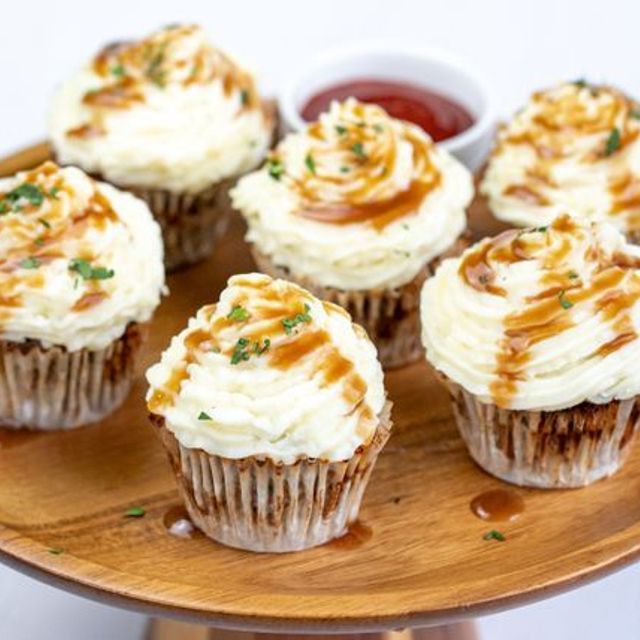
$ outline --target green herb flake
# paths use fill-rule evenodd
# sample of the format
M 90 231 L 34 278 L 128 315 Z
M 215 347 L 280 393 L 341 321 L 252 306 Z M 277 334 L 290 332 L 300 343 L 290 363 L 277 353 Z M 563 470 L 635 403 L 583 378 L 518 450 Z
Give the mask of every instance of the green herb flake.
M 204 421 L 211 420 L 211 417 L 205 412 L 203 411 L 202 410 L 198 416 L 198 420 L 202 420 Z
M 572 84 L 579 88 L 583 88 L 587 87 L 588 83 L 587 82 L 584 78 L 580 78 L 578 79 L 573 81 Z
M 621 145 L 621 137 L 619 129 L 615 126 L 610 133 L 606 141 L 605 148 L 604 152 L 605 156 L 609 156 L 619 149 Z
M 362 160 L 365 160 L 367 157 L 365 152 L 363 146 L 362 142 L 357 142 L 353 144 L 351 148 L 353 152 L 356 156 Z
M 290 335 L 295 327 L 303 323 L 309 323 L 313 320 L 309 312 L 310 308 L 308 304 L 304 304 L 304 312 L 296 314 L 293 318 L 287 318 L 282 320 L 282 324 L 284 328 L 287 335 Z
M 51 224 L 46 220 L 42 218 L 38 218 L 38 222 L 44 226 L 45 228 L 49 229 L 51 228 Z
M 305 164 L 311 173 L 315 175 L 316 173 L 316 169 L 315 162 L 311 154 L 307 154 L 305 158 Z
M 241 104 L 244 106 L 248 105 L 250 101 L 250 93 L 247 89 L 243 89 L 240 93 Z
M 567 275 L 569 279 L 578 279 L 579 277 L 578 273 L 572 270 L 573 271 L 569 271 Z
M 488 541 L 491 540 L 495 540 L 501 542 L 505 542 L 506 538 L 500 531 L 493 529 L 483 535 L 483 539 Z
M 534 232 L 545 233 L 548 229 L 550 227 L 546 226 L 541 226 L 533 229 Z
M 60 190 L 59 187 L 55 186 L 49 190 L 48 194 L 51 198 L 56 199 L 57 199 L 57 195 Z
M 271 343 L 269 338 L 265 338 L 262 345 L 261 345 L 259 340 L 254 343 L 253 353 L 259 356 L 266 352 L 269 348 Z
M 45 242 L 45 241 L 43 237 L 39 237 L 34 240 L 34 244 L 39 247 L 40 247 L 44 246 Z
M 567 299 L 565 295 L 565 290 L 561 290 L 558 295 L 558 299 L 560 304 L 563 309 L 567 310 L 574 306 L 574 303 Z
M 341 166 L 340 168 L 340 172 L 343 173 L 348 173 L 350 170 L 351 169 L 347 166 Z
M 144 516 L 146 512 L 143 508 L 139 507 L 132 507 L 125 512 L 124 517 L 131 518 L 140 518 Z
M 230 361 L 232 365 L 236 365 L 241 362 L 249 360 L 250 356 L 249 352 L 247 351 L 247 347 L 249 344 L 249 340 L 245 338 L 240 338 L 237 342 L 232 353 Z
M 113 277 L 115 273 L 114 270 L 101 266 L 93 267 L 87 260 L 80 258 L 75 258 L 70 261 L 68 269 L 71 271 L 77 273 L 85 280 L 105 280 Z
M 227 316 L 227 318 L 235 322 L 242 322 L 247 320 L 250 316 L 249 312 L 245 308 L 240 305 L 235 305 Z
M 270 176 L 274 179 L 279 181 L 284 173 L 284 167 L 282 163 L 279 159 L 269 159 L 267 162 L 267 169 Z
M 60 555 L 64 553 L 63 549 L 56 547 L 52 547 L 47 549 L 48 553 L 52 555 Z
M 22 197 L 31 204 L 36 207 L 41 205 L 45 198 L 45 195 L 39 186 L 31 183 L 23 183 L 23 184 L 9 192 L 4 197 L 4 201 L 13 204 L 17 203 Z M 19 210 L 18 207 L 14 206 L 14 210 Z
M 25 258 L 20 261 L 20 267 L 24 269 L 37 269 L 41 264 L 39 259 L 35 257 L 31 256 L 26 258 Z
M 341 136 L 347 133 L 347 129 L 345 126 L 341 125 L 335 125 L 335 131 Z
M 117 78 L 123 78 L 125 74 L 125 70 L 123 64 L 119 64 L 111 68 L 111 74 Z

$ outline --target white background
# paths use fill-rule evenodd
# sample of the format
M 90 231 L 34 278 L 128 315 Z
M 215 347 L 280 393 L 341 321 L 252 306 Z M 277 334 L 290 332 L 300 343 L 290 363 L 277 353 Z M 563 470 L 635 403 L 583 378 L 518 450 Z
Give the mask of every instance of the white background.
M 499 115 L 505 115 L 515 109 L 531 90 L 564 79 L 585 78 L 619 85 L 633 95 L 640 95 L 640 5 L 639 1 L 483 0 L 385 0 L 329 0 L 196 1 L 182 0 L 143 2 L 116 0 L 99 3 L 55 0 L 41 3 L 14 1 L 3 5 L 0 39 L 0 153 L 9 152 L 46 136 L 47 103 L 57 84 L 104 42 L 141 35 L 161 25 L 176 22 L 198 22 L 204 25 L 213 41 L 256 69 L 266 92 L 277 90 L 291 69 L 326 48 L 372 38 L 398 39 L 409 44 L 448 49 L 469 60 L 488 77 Z M 637 640 L 640 636 L 640 569 L 637 565 L 597 583 L 542 603 L 480 620 L 483 640 L 601 640 Z M 5 640 L 131 640 L 140 638 L 144 622 L 141 616 L 97 605 L 44 586 L 0 566 L 0 639 Z

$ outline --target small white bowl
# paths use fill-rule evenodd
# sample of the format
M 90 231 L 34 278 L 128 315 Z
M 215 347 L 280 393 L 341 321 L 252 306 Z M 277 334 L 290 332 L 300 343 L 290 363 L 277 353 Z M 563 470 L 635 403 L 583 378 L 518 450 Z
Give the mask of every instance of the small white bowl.
M 472 126 L 459 134 L 439 143 L 473 171 L 477 170 L 485 159 L 491 146 L 494 133 L 494 119 L 489 92 L 482 78 L 465 63 L 444 52 L 411 48 L 397 43 L 373 43 L 369 42 L 331 50 L 317 57 L 312 63 L 290 77 L 278 97 L 284 124 L 288 129 L 299 130 L 306 125 L 300 113 L 308 99 L 330 86 L 351 80 L 372 79 L 403 81 L 429 89 L 453 99 L 465 107 L 473 115 L 474 122 Z

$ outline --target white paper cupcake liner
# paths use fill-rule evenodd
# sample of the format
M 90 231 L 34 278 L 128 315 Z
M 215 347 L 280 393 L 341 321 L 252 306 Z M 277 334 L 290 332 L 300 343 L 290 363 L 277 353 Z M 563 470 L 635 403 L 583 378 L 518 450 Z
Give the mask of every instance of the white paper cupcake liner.
M 12 428 L 26 428 L 40 430 L 55 430 L 70 429 L 99 420 L 117 408 L 127 396 L 132 383 L 136 357 L 142 341 L 140 328 L 136 323 L 130 325 L 123 336 L 104 349 L 96 351 L 85 349 L 69 353 L 64 347 L 55 346 L 46 348 L 36 341 L 18 342 L 0 341 L 0 426 Z
M 380 418 L 380 424 L 371 442 L 357 450 L 350 459 L 342 462 L 302 459 L 291 465 L 279 464 L 267 458 L 252 457 L 234 460 L 183 447 L 165 425 L 164 419 L 152 414 L 151 418 L 167 450 L 178 484 L 178 489 L 193 523 L 209 537 L 226 545 L 256 552 L 289 552 L 316 546 L 345 534 L 349 525 L 357 519 L 362 499 L 376 460 L 391 432 L 390 403 L 386 403 Z
M 236 181 L 236 177 L 223 181 L 197 194 L 181 194 L 159 189 L 149 189 L 134 187 L 121 187 L 130 191 L 145 201 L 148 205 L 161 228 L 164 246 L 164 259 L 166 270 L 171 271 L 199 262 L 212 254 L 218 241 L 226 231 L 233 211 L 228 193 Z
M 500 408 L 494 405 L 482 403 L 472 394 L 448 379 L 444 379 L 452 400 L 457 426 L 474 460 L 489 473 L 513 484 L 543 488 L 567 488 L 584 486 L 615 473 L 622 465 L 630 449 L 640 419 L 640 405 L 637 397 L 622 401 L 614 401 L 600 405 L 585 403 L 560 411 L 519 411 Z

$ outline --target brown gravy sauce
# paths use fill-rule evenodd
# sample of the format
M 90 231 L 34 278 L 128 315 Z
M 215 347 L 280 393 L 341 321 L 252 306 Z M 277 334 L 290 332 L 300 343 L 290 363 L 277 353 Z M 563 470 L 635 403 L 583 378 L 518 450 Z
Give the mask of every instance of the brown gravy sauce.
M 373 536 L 373 531 L 371 527 L 357 519 L 356 521 L 349 525 L 347 532 L 344 535 L 329 542 L 329 546 L 343 550 L 352 550 L 360 548 L 370 540 Z
M 504 489 L 496 489 L 481 493 L 473 498 L 470 503 L 470 508 L 473 514 L 479 518 L 486 521 L 501 521 L 508 522 L 516 519 L 525 511 L 525 503 L 523 499 L 519 494 L 512 490 Z
M 163 517 L 163 524 L 166 530 L 172 535 L 176 537 L 183 538 L 192 539 L 203 535 L 193 524 L 185 507 L 181 505 L 177 505 L 167 510 Z

